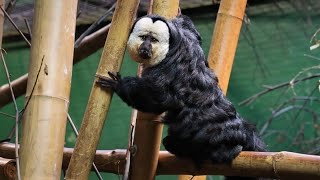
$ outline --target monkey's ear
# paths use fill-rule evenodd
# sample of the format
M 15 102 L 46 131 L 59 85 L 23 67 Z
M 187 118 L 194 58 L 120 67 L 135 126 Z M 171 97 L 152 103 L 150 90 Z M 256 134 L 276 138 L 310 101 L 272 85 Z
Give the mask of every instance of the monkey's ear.
M 176 51 L 180 46 L 182 39 L 182 35 L 180 31 L 179 32 L 179 27 L 177 27 L 177 25 L 172 21 L 168 21 L 167 23 L 169 30 L 170 37 L 169 38 L 169 52 L 167 53 L 175 53 Z
M 199 42 L 199 44 L 202 44 L 202 39 L 199 32 L 197 31 L 195 26 L 194 25 L 192 21 L 188 16 L 182 14 L 176 18 L 180 20 L 178 20 L 182 28 L 190 31 L 195 37 Z

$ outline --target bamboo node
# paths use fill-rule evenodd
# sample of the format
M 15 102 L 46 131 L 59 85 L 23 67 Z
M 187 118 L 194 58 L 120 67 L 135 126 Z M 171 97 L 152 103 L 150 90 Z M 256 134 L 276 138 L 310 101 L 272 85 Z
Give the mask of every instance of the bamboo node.
M 279 152 L 275 154 L 273 160 L 277 162 L 281 161 L 284 157 L 286 152 Z
M 272 156 L 272 165 L 274 173 L 277 178 L 280 178 L 280 176 L 277 170 L 277 163 L 281 161 L 281 159 L 282 161 L 285 155 L 285 152 L 279 152 L 275 154 Z

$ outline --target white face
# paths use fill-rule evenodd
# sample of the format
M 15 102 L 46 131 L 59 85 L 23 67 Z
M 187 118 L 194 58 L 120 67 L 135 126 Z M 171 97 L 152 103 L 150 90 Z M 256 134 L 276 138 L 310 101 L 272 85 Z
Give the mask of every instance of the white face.
M 151 18 L 146 17 L 141 19 L 135 24 L 135 25 L 132 32 L 129 37 L 129 39 L 127 45 L 128 51 L 132 59 L 137 62 L 142 63 L 146 66 L 152 66 L 157 64 L 161 62 L 165 57 L 168 52 L 169 48 L 169 30 L 167 26 L 163 21 L 159 20 L 153 22 Z M 139 56 L 138 51 L 140 45 L 144 42 L 141 37 L 141 36 L 150 34 L 158 41 L 153 41 L 152 44 L 152 55 L 150 59 L 143 59 L 143 58 Z

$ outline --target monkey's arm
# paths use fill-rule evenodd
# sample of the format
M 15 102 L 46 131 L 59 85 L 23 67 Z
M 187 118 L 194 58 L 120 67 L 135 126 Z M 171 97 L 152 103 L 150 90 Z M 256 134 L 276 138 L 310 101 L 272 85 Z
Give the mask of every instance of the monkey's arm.
M 108 73 L 111 78 L 99 77 L 97 83 L 103 88 L 110 88 L 125 102 L 130 106 L 144 112 L 156 113 L 159 114 L 167 110 L 165 105 L 166 97 L 165 92 L 156 87 L 151 83 L 146 81 L 145 79 L 137 77 L 127 77 L 121 78 L 120 74 L 114 74 L 108 71 Z

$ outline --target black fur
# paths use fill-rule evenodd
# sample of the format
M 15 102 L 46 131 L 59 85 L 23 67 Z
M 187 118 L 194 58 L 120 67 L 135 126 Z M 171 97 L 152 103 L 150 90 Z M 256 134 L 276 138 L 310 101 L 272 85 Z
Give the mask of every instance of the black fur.
M 170 21 L 166 21 L 162 18 L 157 16 L 149 16 L 149 17 L 164 21 L 168 26 L 170 30 L 170 40 L 169 51 L 165 59 L 155 66 L 147 67 L 144 71 L 141 77 L 130 77 L 118 78 L 116 85 L 110 86 L 110 82 L 106 82 L 102 79 L 99 80 L 101 85 L 107 87 L 111 87 L 120 97 L 125 102 L 129 105 L 141 111 L 160 114 L 166 112 L 163 121 L 168 127 L 168 135 L 163 139 L 163 143 L 166 149 L 177 156 L 190 158 L 199 166 L 204 160 L 209 159 L 214 163 L 230 163 L 242 150 L 249 151 L 265 151 L 265 145 L 255 133 L 255 128 L 241 118 L 232 104 L 223 94 L 218 85 L 218 80 L 214 73 L 208 68 L 206 59 L 201 46 L 201 39 L 191 20 L 185 16 L 181 16 Z M 114 82 L 114 77 L 113 80 L 108 80 Z

